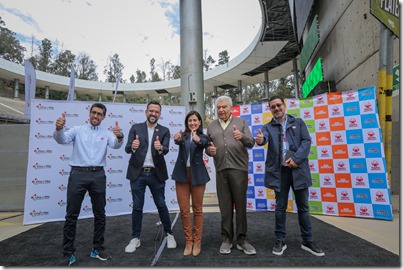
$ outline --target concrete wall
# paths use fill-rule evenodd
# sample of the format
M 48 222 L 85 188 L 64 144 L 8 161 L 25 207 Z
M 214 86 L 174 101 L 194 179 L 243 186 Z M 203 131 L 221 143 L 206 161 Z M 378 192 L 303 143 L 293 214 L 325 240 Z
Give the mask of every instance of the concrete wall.
M 324 0 L 322 1 L 316 1 L 311 16 L 318 15 L 320 41 L 311 58 L 306 69 L 306 75 L 310 72 L 319 57 L 322 58 L 324 77 L 325 81 L 335 81 L 337 91 L 342 91 L 351 90 L 373 86 L 377 86 L 378 82 L 380 35 L 380 23 L 370 12 L 370 0 L 361 1 L 353 0 Z M 391 187 L 392 194 L 400 194 L 400 110 L 399 93 L 394 93 L 393 99 L 392 124 L 392 144 Z M 400 54 L 400 40 L 394 37 L 393 66 L 399 64 Z M 303 41 L 307 37 L 309 26 L 303 34 Z M 308 21 L 308 26 L 312 23 Z
M 0 211 L 21 210 L 24 208 L 24 202 L 26 182 L 26 177 L 28 157 L 29 125 L 27 124 L 9 124 L 5 125 L 0 125 L 0 206 Z

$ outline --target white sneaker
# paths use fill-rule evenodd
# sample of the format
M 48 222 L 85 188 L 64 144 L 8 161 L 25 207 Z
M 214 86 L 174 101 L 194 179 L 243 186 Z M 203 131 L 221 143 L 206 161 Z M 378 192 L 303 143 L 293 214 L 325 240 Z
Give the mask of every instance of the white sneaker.
M 177 244 L 175 240 L 173 235 L 168 233 L 167 232 L 167 237 L 166 235 L 167 241 L 167 248 L 172 249 L 177 247 Z
M 141 240 L 137 238 L 133 238 L 126 247 L 125 250 L 126 253 L 131 253 L 135 251 L 137 247 L 139 247 L 141 243 L 140 241 Z

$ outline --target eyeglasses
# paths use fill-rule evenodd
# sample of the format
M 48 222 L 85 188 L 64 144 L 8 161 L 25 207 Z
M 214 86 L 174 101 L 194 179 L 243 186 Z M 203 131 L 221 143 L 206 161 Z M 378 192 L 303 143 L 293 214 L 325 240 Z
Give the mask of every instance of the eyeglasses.
M 270 106 L 271 111 L 272 110 L 276 109 L 276 107 L 279 108 L 283 106 L 283 103 L 280 103 Z
M 147 110 L 147 112 L 152 113 L 159 114 L 160 112 L 161 111 L 153 110 Z
M 91 111 L 92 116 L 93 115 L 97 115 L 101 117 L 105 116 L 104 115 L 104 114 L 99 112 L 93 111 Z

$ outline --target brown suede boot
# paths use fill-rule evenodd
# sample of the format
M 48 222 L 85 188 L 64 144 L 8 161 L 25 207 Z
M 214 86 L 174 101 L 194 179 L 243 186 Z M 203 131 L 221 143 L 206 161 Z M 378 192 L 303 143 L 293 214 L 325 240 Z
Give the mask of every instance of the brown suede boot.
M 201 243 L 194 243 L 193 248 L 193 253 L 192 251 L 193 256 L 198 256 L 200 254 L 201 250 Z
M 183 255 L 186 256 L 190 255 L 192 253 L 193 243 L 187 243 L 184 250 Z

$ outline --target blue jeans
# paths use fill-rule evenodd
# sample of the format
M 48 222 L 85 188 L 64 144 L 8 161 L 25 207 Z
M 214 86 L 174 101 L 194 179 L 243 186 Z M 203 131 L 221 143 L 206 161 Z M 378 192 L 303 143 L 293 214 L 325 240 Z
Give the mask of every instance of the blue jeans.
M 166 233 L 172 234 L 171 225 L 168 208 L 167 208 L 165 200 L 165 181 L 163 182 L 159 181 L 157 177 L 154 173 L 146 173 L 142 172 L 138 178 L 134 181 L 130 182 L 132 194 L 133 203 L 132 218 L 132 238 L 140 238 L 141 231 L 142 227 L 143 209 L 144 203 L 144 198 L 146 187 L 148 186 L 150 190 L 156 206 L 158 210 L 160 219 Z
M 275 192 L 276 199 L 275 220 L 275 230 L 276 240 L 285 241 L 286 235 L 286 211 L 288 203 L 288 197 L 290 186 L 294 193 L 296 203 L 298 211 L 298 219 L 302 238 L 304 242 L 312 242 L 312 230 L 310 217 L 308 200 L 309 198 L 309 192 L 308 188 L 301 189 L 296 191 L 293 186 L 293 179 L 291 169 L 282 165 L 281 174 L 281 183 L 280 192 Z

